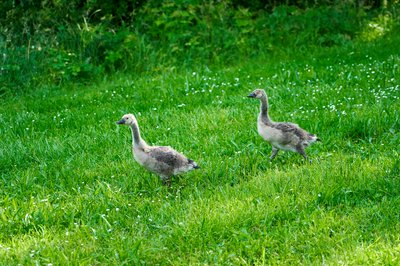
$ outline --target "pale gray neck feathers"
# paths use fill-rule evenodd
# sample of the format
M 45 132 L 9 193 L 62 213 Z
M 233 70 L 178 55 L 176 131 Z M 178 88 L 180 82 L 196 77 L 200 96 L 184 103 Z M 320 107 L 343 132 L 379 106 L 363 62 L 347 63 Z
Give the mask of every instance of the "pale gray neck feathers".
M 268 110 L 268 99 L 266 95 L 263 95 L 260 99 L 261 103 L 260 110 L 260 116 L 262 120 L 265 124 L 270 124 L 272 122 L 270 118 L 269 119 Z
M 132 125 L 131 126 L 132 136 L 133 140 L 132 140 L 134 145 L 137 146 L 144 146 L 147 144 L 141 138 L 139 128 L 137 124 L 136 123 Z

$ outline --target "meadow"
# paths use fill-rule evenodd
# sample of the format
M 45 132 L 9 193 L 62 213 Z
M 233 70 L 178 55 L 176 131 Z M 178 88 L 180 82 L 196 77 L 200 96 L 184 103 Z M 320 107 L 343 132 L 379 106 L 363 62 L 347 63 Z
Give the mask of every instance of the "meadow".
M 396 265 L 400 263 L 400 160 L 399 155 L 400 135 L 400 56 L 398 48 L 400 36 L 394 35 L 332 47 L 312 47 L 274 55 L 264 54 L 227 65 L 221 62 L 210 65 L 194 65 L 190 68 L 174 68 L 143 74 L 120 72 L 92 82 L 69 83 L 60 87 L 53 83 L 41 84 L 38 88 L 0 98 L 0 265 L 274 265 L 278 264 L 335 265 Z M 150 144 L 172 146 L 197 162 L 201 169 L 173 178 L 171 188 L 164 186 L 157 176 L 146 171 L 133 160 L 131 152 L 131 134 L 128 128 L 115 124 L 126 112 L 136 114 L 143 138 Z M 268 161 L 272 147 L 258 136 L 256 124 L 260 102 L 245 97 L 255 88 L 264 88 L 269 96 L 271 118 L 275 121 L 291 121 L 318 135 L 323 141 L 308 148 L 307 152 L 313 163 L 307 163 L 296 153 L 280 152 L 273 162 Z

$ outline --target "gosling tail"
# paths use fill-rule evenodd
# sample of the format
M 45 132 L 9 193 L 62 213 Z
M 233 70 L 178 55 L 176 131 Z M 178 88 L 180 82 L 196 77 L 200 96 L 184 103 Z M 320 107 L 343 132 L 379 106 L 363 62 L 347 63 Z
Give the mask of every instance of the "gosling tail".
M 188 164 L 192 166 L 194 170 L 195 169 L 200 169 L 200 168 L 196 162 L 190 159 L 188 159 Z
M 310 143 L 316 142 L 317 141 L 322 142 L 320 138 L 313 134 L 309 134 L 309 137 Z

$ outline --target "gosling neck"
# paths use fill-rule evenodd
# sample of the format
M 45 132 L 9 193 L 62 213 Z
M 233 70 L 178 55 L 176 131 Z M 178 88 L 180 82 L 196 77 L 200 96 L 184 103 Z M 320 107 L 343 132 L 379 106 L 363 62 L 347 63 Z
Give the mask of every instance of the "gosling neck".
M 139 147 L 143 147 L 147 146 L 146 142 L 141 138 L 140 134 L 139 125 L 138 127 L 137 123 L 135 123 L 131 125 L 130 126 L 132 133 L 132 141 L 134 146 Z
M 272 122 L 269 116 L 268 111 L 268 99 L 267 95 L 264 94 L 260 99 L 261 104 L 260 105 L 260 118 L 263 123 L 267 124 L 271 124 Z

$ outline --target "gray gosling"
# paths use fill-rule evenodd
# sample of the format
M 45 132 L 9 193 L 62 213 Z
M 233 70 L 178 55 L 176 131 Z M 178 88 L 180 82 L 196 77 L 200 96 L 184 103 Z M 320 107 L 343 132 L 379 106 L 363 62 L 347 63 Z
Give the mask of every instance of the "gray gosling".
M 164 185 L 170 186 L 171 182 L 171 176 L 177 175 L 199 168 L 196 162 L 186 157 L 169 146 L 150 146 L 141 138 L 138 124 L 134 114 L 125 114 L 117 123 L 117 124 L 130 126 L 132 133 L 132 150 L 134 158 L 139 164 L 151 172 L 159 175 Z
M 257 125 L 258 131 L 261 137 L 272 145 L 272 153 L 270 157 L 270 162 L 274 159 L 280 150 L 290 151 L 298 153 L 308 160 L 305 150 L 310 144 L 320 140 L 317 136 L 308 132 L 301 128 L 296 124 L 285 122 L 273 122 L 270 118 L 268 112 L 268 97 L 264 90 L 260 89 L 257 89 L 247 96 L 250 98 L 255 98 L 260 100 L 261 102 Z

